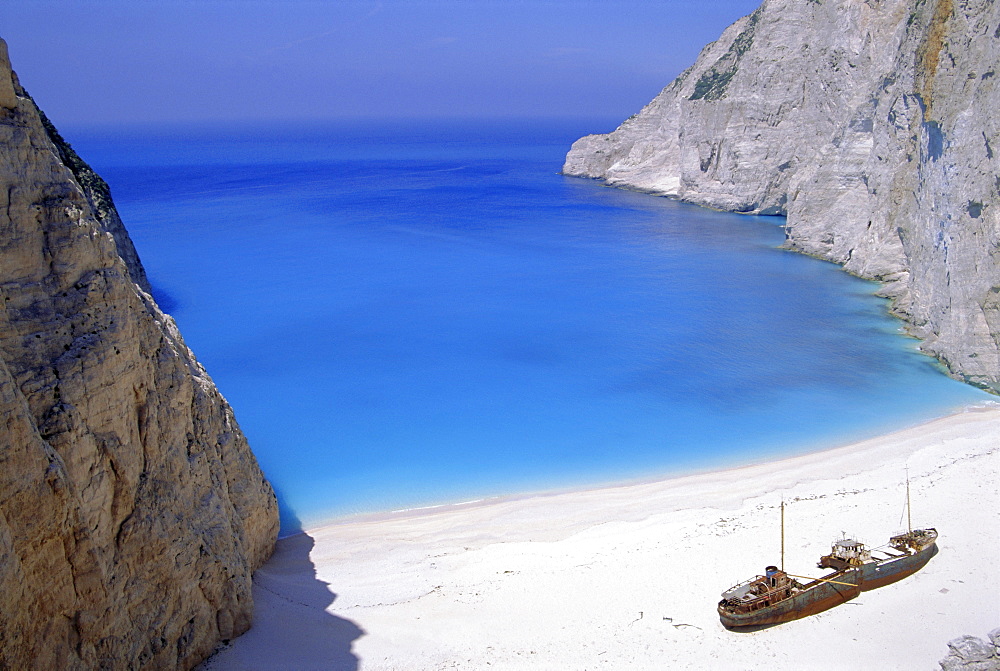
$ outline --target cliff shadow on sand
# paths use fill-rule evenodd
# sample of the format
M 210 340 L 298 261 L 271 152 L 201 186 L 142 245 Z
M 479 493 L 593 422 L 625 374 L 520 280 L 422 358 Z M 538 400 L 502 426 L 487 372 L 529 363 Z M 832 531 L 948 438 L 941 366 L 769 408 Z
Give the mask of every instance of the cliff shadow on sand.
M 316 543 L 297 523 L 288 527 L 299 532 L 278 540 L 272 558 L 253 575 L 254 614 L 252 628 L 242 636 L 223 646 L 198 668 L 203 671 L 284 669 L 344 671 L 353 671 L 359 668 L 359 660 L 352 650 L 353 642 L 367 633 L 353 621 L 333 615 L 326 610 L 337 598 L 326 583 L 318 578 L 315 565 L 309 555 Z

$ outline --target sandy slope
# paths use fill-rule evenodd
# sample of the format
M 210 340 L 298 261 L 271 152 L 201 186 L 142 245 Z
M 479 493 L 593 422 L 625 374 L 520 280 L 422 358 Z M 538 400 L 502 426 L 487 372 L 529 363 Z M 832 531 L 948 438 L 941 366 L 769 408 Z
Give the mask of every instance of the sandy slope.
M 523 669 L 832 669 L 837 668 L 932 669 L 947 652 L 946 641 L 965 632 L 980 636 L 1000 624 L 1000 408 L 976 409 L 851 446 L 772 463 L 645 484 L 511 500 L 332 525 L 281 542 L 278 554 L 255 577 L 256 620 L 252 630 L 206 663 L 208 669 Z M 918 574 L 817 616 L 752 633 L 733 633 L 721 627 L 715 608 L 721 591 L 779 561 L 779 501 L 786 500 L 786 570 L 816 576 L 815 561 L 843 531 L 877 547 L 904 525 L 904 470 L 908 467 L 911 481 L 914 525 L 938 528 L 940 553 Z

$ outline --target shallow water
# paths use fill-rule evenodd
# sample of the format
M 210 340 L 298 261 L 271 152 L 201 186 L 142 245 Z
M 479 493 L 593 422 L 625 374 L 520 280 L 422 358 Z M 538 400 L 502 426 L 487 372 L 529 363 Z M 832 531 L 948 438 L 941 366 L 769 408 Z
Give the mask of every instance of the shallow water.
M 557 174 L 572 139 L 607 127 L 576 121 L 559 122 L 305 127 L 286 129 L 139 129 L 113 133 L 81 128 L 65 132 L 79 152 L 107 179 L 160 300 L 232 405 L 266 473 L 279 491 L 285 532 L 336 516 L 563 487 L 590 485 L 740 463 L 837 445 L 935 416 L 990 396 L 949 379 L 903 335 L 870 284 L 847 275 L 833 265 L 777 249 L 783 239 L 782 218 L 728 215 Z

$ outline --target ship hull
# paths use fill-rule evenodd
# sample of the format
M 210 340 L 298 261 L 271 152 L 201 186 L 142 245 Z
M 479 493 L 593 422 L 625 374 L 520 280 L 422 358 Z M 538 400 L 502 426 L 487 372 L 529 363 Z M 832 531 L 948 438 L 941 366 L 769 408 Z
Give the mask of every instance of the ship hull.
M 861 591 L 873 590 L 898 581 L 913 574 L 925 566 L 938 551 L 935 542 L 913 554 L 865 564 L 862 568 L 862 574 Z
M 814 585 L 801 592 L 776 603 L 748 613 L 735 612 L 720 605 L 718 610 L 722 624 L 728 629 L 736 629 L 779 624 L 819 613 L 851 600 L 860 594 L 861 588 L 857 584 L 861 575 L 856 571 L 850 571 L 830 575 L 825 578 L 845 583 L 856 583 L 851 585 L 823 582 Z

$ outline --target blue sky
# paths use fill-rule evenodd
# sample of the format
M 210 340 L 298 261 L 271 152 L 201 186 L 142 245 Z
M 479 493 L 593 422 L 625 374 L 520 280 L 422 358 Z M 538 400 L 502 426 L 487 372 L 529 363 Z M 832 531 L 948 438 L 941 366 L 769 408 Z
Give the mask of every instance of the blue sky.
M 57 124 L 160 122 L 306 120 L 366 117 L 498 117 L 569 116 L 623 118 L 635 112 L 694 60 L 702 46 L 718 37 L 726 26 L 756 8 L 760 0 L 627 0 L 622 2 L 579 0 L 350 0 L 320 2 L 315 0 L 17 0 L 0 7 L 0 35 L 7 40 L 13 65 L 24 85 Z

